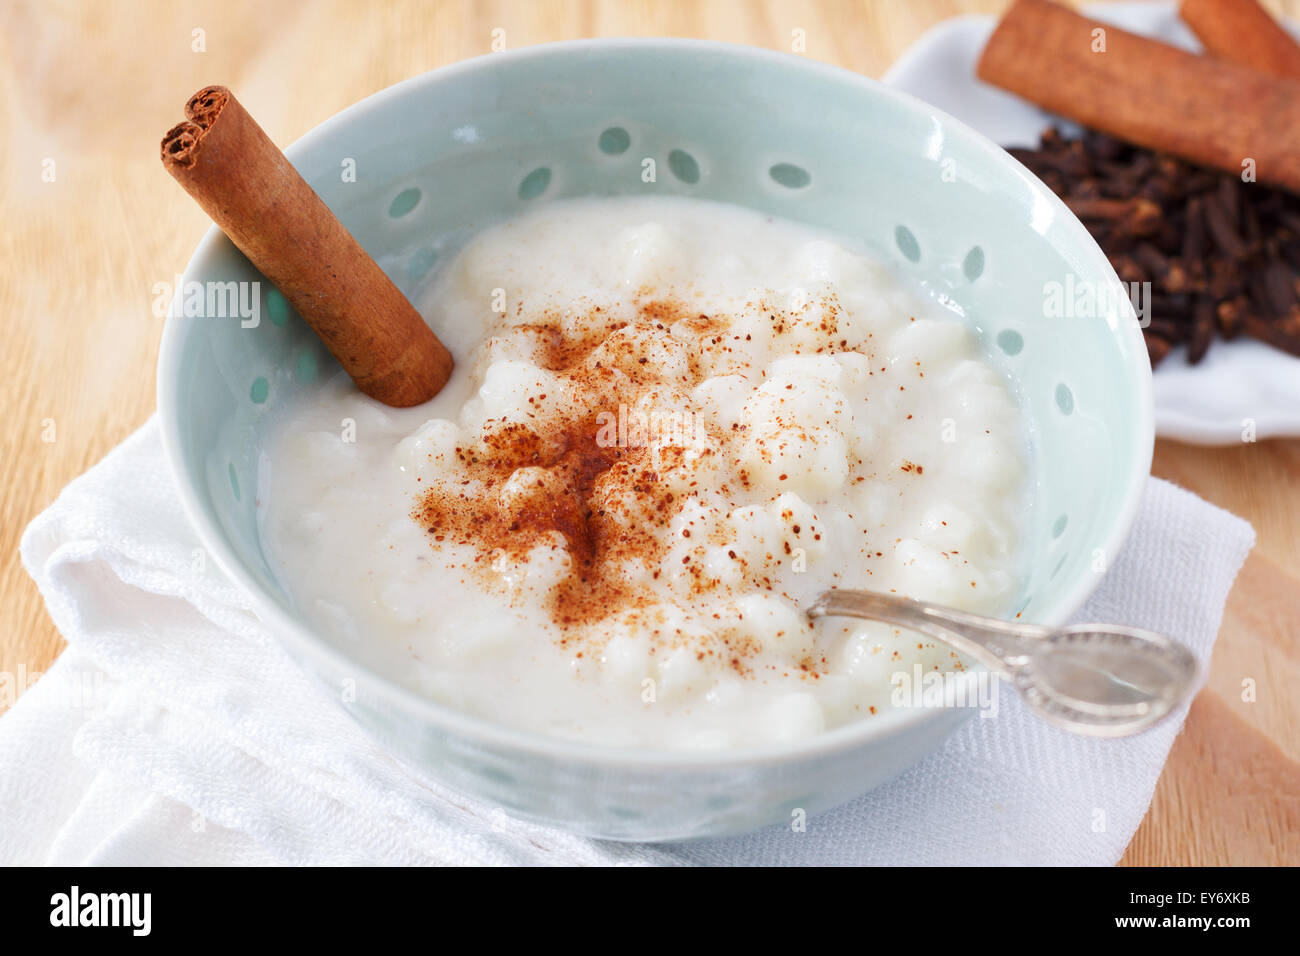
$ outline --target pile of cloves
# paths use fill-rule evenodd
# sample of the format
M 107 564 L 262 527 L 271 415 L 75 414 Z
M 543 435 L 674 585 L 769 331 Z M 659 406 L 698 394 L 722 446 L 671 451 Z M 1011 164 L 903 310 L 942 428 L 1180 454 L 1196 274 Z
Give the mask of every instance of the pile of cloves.
M 1054 190 L 1086 225 L 1125 284 L 1151 282 L 1145 339 L 1153 367 L 1175 346 L 1186 343 L 1189 363 L 1202 360 L 1216 334 L 1229 340 L 1243 333 L 1300 357 L 1300 197 L 1134 146 L 1092 130 L 1073 139 L 1050 127 L 1042 135 L 1038 149 L 1013 148 L 1009 151 Z

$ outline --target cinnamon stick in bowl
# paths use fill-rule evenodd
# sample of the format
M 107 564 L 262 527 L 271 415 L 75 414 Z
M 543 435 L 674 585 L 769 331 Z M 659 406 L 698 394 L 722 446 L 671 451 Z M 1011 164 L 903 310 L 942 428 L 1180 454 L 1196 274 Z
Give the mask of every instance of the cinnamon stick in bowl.
M 1234 63 L 1206 58 L 1084 17 L 1047 0 L 1018 0 L 998 25 L 977 66 L 978 78 L 1018 94 L 1050 111 L 1135 144 L 1240 175 L 1247 160 L 1253 160 L 1258 180 L 1300 193 L 1300 82 L 1274 77 Z
M 1234 62 L 1269 74 L 1300 80 L 1300 44 L 1255 0 L 1184 0 L 1179 9 L 1180 16 L 1198 37 L 1208 53 L 1217 58 Z
M 301 317 L 312 327 L 362 392 L 390 406 L 412 406 L 431 399 L 446 384 L 453 366 L 452 356 L 410 303 L 301 176 L 227 88 L 213 85 L 197 92 L 186 104 L 187 121 L 172 128 L 161 141 L 162 164 L 254 265 L 282 292 Z

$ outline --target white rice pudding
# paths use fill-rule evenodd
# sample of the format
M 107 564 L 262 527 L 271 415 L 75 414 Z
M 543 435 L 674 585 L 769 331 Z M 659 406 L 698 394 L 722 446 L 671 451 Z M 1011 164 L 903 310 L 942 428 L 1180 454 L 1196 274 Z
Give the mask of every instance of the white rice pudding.
M 962 667 L 949 648 L 887 626 L 837 620 L 809 623 L 801 610 L 827 587 L 880 589 L 986 613 L 1005 609 L 1019 578 L 1016 513 L 1025 490 L 1024 429 L 1017 402 L 962 320 L 838 238 L 736 207 L 681 198 L 560 201 L 480 234 L 438 275 L 422 309 L 460 363 L 451 383 L 434 401 L 415 409 L 394 410 L 365 399 L 341 376 L 286 413 L 273 433 L 262 478 L 262 534 L 272 565 L 308 620 L 357 657 L 447 705 L 516 727 L 588 741 L 666 749 L 732 748 L 805 737 L 848 721 L 877 719 L 890 704 L 893 673 Z

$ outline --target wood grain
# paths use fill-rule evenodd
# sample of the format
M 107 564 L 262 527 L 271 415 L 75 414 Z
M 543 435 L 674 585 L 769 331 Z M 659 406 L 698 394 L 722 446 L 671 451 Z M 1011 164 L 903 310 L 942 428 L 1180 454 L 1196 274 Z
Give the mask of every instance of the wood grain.
M 278 144 L 285 145 L 341 108 L 403 78 L 489 50 L 496 28 L 509 47 L 588 36 L 651 35 L 701 37 L 789 50 L 795 29 L 805 32 L 806 56 L 875 76 L 931 26 L 954 14 L 1000 11 L 1002 0 L 916 0 L 768 2 L 725 0 L 474 2 L 306 3 L 12 0 L 0 9 L 0 312 L 6 333 L 0 364 L 6 426 L 0 439 L 0 671 L 13 675 L 43 671 L 62 644 L 16 554 L 22 529 L 62 488 L 147 419 L 154 407 L 154 368 L 162 321 L 151 313 L 152 287 L 182 269 L 208 222 L 158 165 L 158 140 L 178 118 L 185 96 L 209 82 L 230 84 Z M 1159 442 L 1154 471 L 1251 520 L 1261 537 L 1228 604 L 1210 679 L 1174 748 L 1149 813 L 1124 858 L 1126 864 L 1300 862 L 1300 696 L 1292 694 L 1300 673 L 1300 444 L 1289 440 L 1210 450 Z M 1256 681 L 1256 702 L 1240 699 L 1245 678 Z M 1300 1 L 1281 5 L 1300 16 Z

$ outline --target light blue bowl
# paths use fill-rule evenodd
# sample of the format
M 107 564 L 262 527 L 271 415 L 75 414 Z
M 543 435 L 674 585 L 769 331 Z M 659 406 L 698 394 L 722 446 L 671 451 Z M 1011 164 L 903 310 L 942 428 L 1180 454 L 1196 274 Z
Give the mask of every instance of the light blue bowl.
M 1026 620 L 1060 623 L 1082 604 L 1126 537 L 1150 465 L 1153 437 L 1150 369 L 1139 328 L 1105 256 L 1061 202 L 1003 150 L 925 104 L 854 74 L 792 56 L 744 47 L 678 40 L 615 40 L 558 44 L 487 56 L 420 76 L 377 94 L 333 117 L 286 151 L 299 170 L 403 290 L 412 296 L 470 235 L 497 220 L 560 197 L 668 193 L 726 201 L 855 236 L 883 259 L 964 309 L 991 354 L 1014 378 L 1029 419 L 1035 484 L 1024 511 L 1028 569 L 1016 608 Z M 799 744 L 714 755 L 617 750 L 541 737 L 449 710 L 369 671 L 307 626 L 272 574 L 255 530 L 259 459 L 267 425 L 284 405 L 313 390 L 334 363 L 305 325 L 271 292 L 257 328 L 242 328 L 238 319 L 170 318 L 164 334 L 157 377 L 165 447 L 188 514 L 219 565 L 252 595 L 260 616 L 301 664 L 336 690 L 345 679 L 356 683 L 355 718 L 393 749 L 414 758 L 436 778 L 513 815 L 613 839 L 664 840 L 729 834 L 789 820 L 797 807 L 811 815 L 873 788 L 930 752 L 971 712 L 963 709 L 895 710 Z M 261 277 L 215 228 L 201 242 L 185 273 L 186 281 L 253 281 Z M 1086 283 L 1118 295 L 1092 319 L 1051 317 L 1044 305 L 1046 283 Z M 656 183 L 642 181 L 643 159 L 658 163 Z

